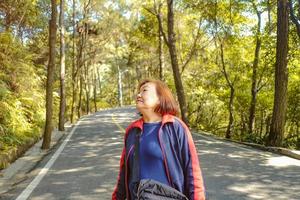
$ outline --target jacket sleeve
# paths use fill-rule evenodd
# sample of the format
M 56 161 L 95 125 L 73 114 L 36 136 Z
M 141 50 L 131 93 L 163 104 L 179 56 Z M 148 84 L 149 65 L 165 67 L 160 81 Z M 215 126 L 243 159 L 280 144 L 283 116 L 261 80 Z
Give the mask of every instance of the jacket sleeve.
M 117 183 L 115 187 L 114 192 L 112 194 L 112 200 L 125 200 L 126 198 L 125 178 L 125 158 L 126 150 L 124 146 L 122 153 L 120 161 L 120 168 Z
M 181 153 L 182 153 L 184 177 L 184 181 L 185 193 L 189 199 L 190 200 L 205 200 L 205 189 L 199 162 L 197 153 L 196 148 L 194 144 L 192 136 L 187 126 L 182 122 L 180 123 L 182 126 L 180 129 L 184 132 L 182 140 Z

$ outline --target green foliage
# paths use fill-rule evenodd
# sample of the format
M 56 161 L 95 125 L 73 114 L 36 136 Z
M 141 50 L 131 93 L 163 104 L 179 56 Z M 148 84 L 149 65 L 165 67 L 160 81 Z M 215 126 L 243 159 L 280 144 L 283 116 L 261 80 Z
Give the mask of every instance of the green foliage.
M 24 104 L 13 96 L 8 96 L 5 101 L 0 102 L 0 107 L 1 113 L 0 118 L 0 122 L 2 129 L 0 140 L 1 143 L 5 143 L 8 146 L 12 146 L 19 145 L 33 137 L 39 137 L 40 135 L 41 122 L 43 118 L 39 113 L 35 113 L 33 117 L 34 121 L 33 121 L 28 117 L 28 113 L 34 111 L 30 110 L 24 106 L 29 106 Z M 31 104 L 36 103 L 32 101 Z
M 220 46 L 223 45 L 224 61 L 229 80 L 234 84 L 235 94 L 233 106 L 234 124 L 233 139 L 263 144 L 267 134 L 273 107 L 274 83 L 274 70 L 276 51 L 276 6 L 272 4 L 270 8 L 271 22 L 264 17 L 260 34 L 261 44 L 257 73 L 259 91 L 257 95 L 254 133 L 249 134 L 247 130 L 251 97 L 251 82 L 256 40 L 257 20 L 256 12 L 251 1 L 206 1 L 184 0 L 175 3 L 175 34 L 178 61 L 187 101 L 190 124 L 193 128 L 208 131 L 220 136 L 224 136 L 228 122 L 228 109 L 230 89 L 224 74 L 221 58 Z M 151 13 L 160 1 L 105 1 L 92 1 L 85 13 L 83 9 L 85 1 L 76 1 L 76 21 L 79 27 L 89 26 L 93 33 L 87 35 L 83 45 L 82 58 L 78 57 L 83 36 L 77 31 L 75 35 L 76 50 L 73 58 L 72 19 L 72 6 L 66 6 L 66 73 L 67 119 L 70 115 L 72 99 L 72 81 L 76 84 L 75 107 L 78 107 L 79 77 L 84 75 L 83 92 L 83 114 L 87 113 L 85 104 L 89 101 L 92 112 L 94 106 L 93 89 L 96 83 L 96 103 L 98 109 L 118 106 L 118 74 L 122 72 L 123 93 L 124 105 L 133 104 L 136 93 L 136 85 L 142 79 L 148 77 L 158 78 L 159 61 L 158 44 L 158 22 L 156 16 Z M 48 55 L 48 21 L 50 14 L 49 0 L 25 1 L 10 1 L 0 2 L 0 31 L 0 141 L 5 148 L 19 144 L 31 137 L 38 137 L 43 126 L 45 113 L 45 89 Z M 287 122 L 284 146 L 291 148 L 300 148 L 299 132 L 300 111 L 299 70 L 300 63 L 299 40 L 295 27 L 291 25 L 289 44 L 289 88 Z M 176 98 L 176 91 L 167 44 L 163 40 L 163 79 L 170 87 Z M 58 120 L 60 93 L 59 95 L 59 54 L 57 54 L 53 98 L 53 119 L 55 127 Z M 167 9 L 165 1 L 161 1 L 162 5 L 161 13 L 164 32 L 167 36 Z M 267 16 L 267 2 L 255 2 L 259 11 L 263 11 L 262 16 Z M 13 9 L 11 21 L 5 21 L 9 8 Z M 77 77 L 73 78 L 73 60 L 78 71 Z M 86 99 L 86 88 L 90 88 L 90 99 Z M 78 115 L 75 109 L 74 119 Z
M 40 86 L 42 85 L 39 78 L 35 73 L 34 66 L 32 63 L 32 54 L 17 40 L 13 40 L 12 34 L 5 32 L 0 34 L 0 67 L 0 127 L 0 145 L 2 150 L 8 149 L 12 146 L 20 145 L 30 139 L 40 137 L 41 129 L 43 125 L 44 117 L 44 101 Z
M 299 148 L 300 146 L 299 142 L 300 140 L 300 111 L 300 82 L 299 69 L 297 69 L 298 73 L 299 74 L 291 74 L 291 76 L 292 80 L 290 81 L 288 94 L 288 105 L 289 103 L 287 114 L 288 124 L 286 133 L 287 133 L 286 137 L 284 141 L 284 146 L 295 148 Z

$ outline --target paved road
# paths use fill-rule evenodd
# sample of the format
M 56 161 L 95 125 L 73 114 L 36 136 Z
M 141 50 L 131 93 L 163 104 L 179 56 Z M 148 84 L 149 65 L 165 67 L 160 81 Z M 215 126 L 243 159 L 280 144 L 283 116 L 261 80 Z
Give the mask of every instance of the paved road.
M 67 199 L 86 200 L 101 200 L 110 199 L 117 177 L 119 166 L 119 160 L 123 142 L 123 138 L 124 128 L 134 119 L 138 117 L 135 113 L 135 109 L 131 108 L 124 109 L 115 109 L 102 111 L 92 115 L 82 118 L 77 126 L 58 147 L 54 151 L 44 158 L 30 174 L 38 176 L 33 176 L 16 185 L 14 189 L 3 195 L 0 199 L 10 200 L 20 198 L 25 194 L 29 195 L 28 199 L 35 200 L 52 200 L 56 199 L 63 200 Z M 257 199 L 300 199 L 300 161 L 290 158 L 257 150 L 236 144 L 214 139 L 207 136 L 193 135 L 197 147 L 208 193 L 210 200 L 216 199 L 220 200 Z M 53 165 L 49 167 L 49 160 L 53 160 Z M 32 187 L 28 191 L 28 186 L 30 183 Z M 48 169 L 43 166 L 48 165 Z M 54 155 L 58 156 L 56 160 Z M 34 182 L 36 186 L 32 186 Z

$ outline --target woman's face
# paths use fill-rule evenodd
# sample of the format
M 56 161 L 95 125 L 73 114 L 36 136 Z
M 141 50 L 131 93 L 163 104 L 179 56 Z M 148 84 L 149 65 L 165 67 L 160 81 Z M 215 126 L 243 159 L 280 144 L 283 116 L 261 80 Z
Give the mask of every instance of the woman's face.
M 159 97 L 158 97 L 155 84 L 151 82 L 148 82 L 141 86 L 141 87 L 137 96 L 136 101 L 136 105 L 137 109 L 141 112 L 149 110 L 154 111 L 154 110 L 160 102 L 159 101 Z

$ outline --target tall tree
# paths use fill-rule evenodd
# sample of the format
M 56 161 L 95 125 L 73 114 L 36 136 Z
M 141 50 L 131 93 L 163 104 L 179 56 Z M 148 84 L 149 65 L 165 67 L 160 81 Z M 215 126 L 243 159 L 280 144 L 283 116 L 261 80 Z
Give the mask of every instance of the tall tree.
M 252 2 L 253 7 L 257 16 L 257 20 L 256 41 L 255 52 L 254 59 L 252 67 L 252 77 L 251 96 L 251 100 L 249 112 L 249 123 L 248 121 L 249 134 L 252 134 L 254 126 L 255 118 L 256 106 L 258 89 L 257 82 L 257 71 L 259 60 L 259 56 L 261 45 L 261 13 L 254 2 Z
M 158 27 L 157 31 L 158 41 L 158 47 L 157 51 L 158 53 L 159 63 L 158 76 L 160 80 L 162 80 L 164 79 L 163 74 L 164 63 L 163 44 L 164 40 L 163 35 L 162 17 L 162 9 L 163 3 L 162 1 L 156 2 L 156 0 L 153 0 L 153 9 L 149 9 L 146 7 L 143 8 L 152 14 L 156 17 L 158 24 L 157 22 Z
M 229 119 L 228 123 L 225 137 L 229 139 L 230 139 L 232 135 L 232 131 L 234 126 L 234 105 L 235 90 L 234 85 L 237 79 L 237 76 L 235 76 L 234 81 L 231 81 L 229 77 L 229 75 L 226 69 L 226 65 L 225 63 L 223 45 L 221 41 L 220 48 L 221 52 L 220 57 L 221 57 L 222 73 L 223 74 L 230 89 L 230 96 L 228 106 L 229 115 Z
M 56 34 L 57 30 L 56 23 L 57 17 L 56 0 L 51 0 L 51 19 L 49 25 L 49 59 L 47 71 L 47 75 L 46 94 L 46 120 L 44 134 L 42 146 L 41 148 L 44 149 L 49 149 L 51 140 L 52 124 L 53 102 L 53 95 L 52 97 L 53 89 L 53 83 L 55 67 L 55 57 L 56 53 L 55 52 Z
M 163 41 L 162 28 L 159 24 L 158 22 L 158 38 L 159 42 L 158 45 L 159 61 L 159 76 L 160 80 L 163 80 L 163 76 L 164 62 L 163 45 Z M 156 18 L 157 16 L 158 21 L 161 21 L 161 14 L 162 2 L 159 2 L 158 7 L 157 13 Z
M 85 61 L 83 68 L 84 72 L 83 78 L 84 78 L 85 91 L 86 101 L 86 107 L 85 109 L 87 114 L 90 114 L 90 80 L 89 67 L 91 64 L 90 60 L 89 62 L 87 62 Z M 88 59 L 87 57 L 85 60 Z
M 93 69 L 92 73 L 93 81 L 92 80 L 93 84 L 93 93 L 94 97 L 93 95 L 94 99 L 93 97 L 94 103 L 94 110 L 96 113 L 98 109 L 97 108 L 97 76 L 96 71 L 97 69 L 95 65 L 93 65 Z
M 178 99 L 180 107 L 181 112 L 181 116 L 183 120 L 186 124 L 188 124 L 187 113 L 187 108 L 184 90 L 179 69 L 176 47 L 176 41 L 174 27 L 174 1 L 172 0 L 167 0 L 168 10 L 167 18 L 168 33 L 168 39 L 164 41 L 166 41 L 169 51 L 171 59 L 171 64 L 172 66 L 175 85 Z
M 79 49 L 79 58 L 78 56 L 79 62 L 78 69 L 77 69 L 80 74 L 80 86 L 78 110 L 78 118 L 80 118 L 84 109 L 84 104 L 83 97 L 84 91 L 85 89 L 86 99 L 86 112 L 89 113 L 89 102 L 88 81 L 88 63 L 87 65 L 88 57 L 87 43 L 90 26 L 89 28 L 88 17 L 90 9 L 91 1 L 92 0 L 87 0 L 87 3 L 85 0 L 83 7 L 83 17 L 81 27 L 80 36 L 81 34 Z
M 72 24 L 73 28 L 72 35 L 72 51 L 73 49 L 72 56 L 73 56 L 72 61 L 72 80 L 71 86 L 72 84 L 72 97 L 71 110 L 71 114 L 70 118 L 72 124 L 73 123 L 75 110 L 76 106 L 75 107 L 77 94 L 76 90 L 77 91 L 76 70 L 75 53 L 76 49 L 75 45 L 76 41 L 75 43 L 76 24 L 75 20 L 76 4 L 75 0 L 73 0 L 72 5 Z
M 82 91 L 83 77 L 82 73 L 83 71 L 82 67 L 84 64 L 84 52 L 85 36 L 84 38 L 85 32 L 85 28 L 81 28 L 83 27 L 79 28 L 79 39 L 77 47 L 78 47 L 77 56 L 77 66 L 74 75 L 74 79 L 78 79 L 78 82 L 75 82 L 77 90 L 78 90 L 79 87 L 78 99 L 77 112 L 77 116 L 78 120 L 81 116 L 82 114 L 82 96 L 83 92 Z
M 60 25 L 60 101 L 59 120 L 59 129 L 60 131 L 64 131 L 65 115 L 66 100 L 65 89 L 65 41 L 64 37 L 65 32 L 64 19 L 64 0 L 60 0 L 60 17 L 59 21 Z
M 79 77 L 80 75 L 79 80 L 79 101 L 77 107 L 77 115 L 78 119 L 82 116 L 82 112 L 83 102 L 82 98 L 83 94 L 83 74 L 81 73 L 79 73 Z M 80 71 L 82 71 L 81 69 Z
M 277 0 L 277 39 L 276 52 L 275 75 L 275 87 L 274 102 L 272 118 L 269 136 L 268 135 L 267 145 L 274 146 L 281 146 L 283 141 L 285 124 L 287 104 L 287 97 L 288 75 L 287 63 L 288 45 L 288 29 L 289 25 L 288 0 Z
M 167 1 L 168 6 L 167 10 L 168 14 L 167 21 L 168 32 L 166 36 L 163 26 L 162 7 L 162 1 L 157 1 L 153 0 L 153 8 L 149 8 L 145 7 L 143 8 L 152 14 L 157 18 L 158 26 L 158 34 L 154 34 L 158 36 L 158 42 L 159 66 L 160 66 L 159 75 L 160 79 L 163 79 L 163 63 L 164 65 L 162 40 L 164 40 L 168 48 L 171 60 L 171 63 L 173 74 L 179 104 L 182 118 L 188 125 L 187 108 L 184 89 L 181 78 L 181 75 L 196 53 L 198 49 L 198 40 L 200 37 L 200 21 L 196 36 L 193 39 L 192 45 L 188 49 L 188 53 L 184 52 L 182 55 L 186 54 L 184 59 L 181 59 L 182 63 L 182 66 L 179 66 L 178 56 L 182 58 L 180 52 L 179 55 L 176 46 L 177 40 L 180 36 L 175 37 L 174 18 L 174 1 Z

